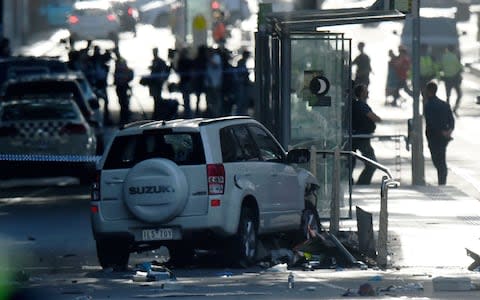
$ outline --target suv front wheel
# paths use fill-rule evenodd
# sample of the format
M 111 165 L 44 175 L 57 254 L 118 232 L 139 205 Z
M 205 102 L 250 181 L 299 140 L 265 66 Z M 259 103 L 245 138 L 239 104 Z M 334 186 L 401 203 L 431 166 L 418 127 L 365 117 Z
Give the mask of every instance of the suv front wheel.
M 230 253 L 227 254 L 231 259 L 231 261 L 235 266 L 246 267 L 253 265 L 257 254 L 258 238 L 258 221 L 255 213 L 252 208 L 243 207 L 241 213 L 237 233 L 233 238 L 233 241 L 230 246 Z

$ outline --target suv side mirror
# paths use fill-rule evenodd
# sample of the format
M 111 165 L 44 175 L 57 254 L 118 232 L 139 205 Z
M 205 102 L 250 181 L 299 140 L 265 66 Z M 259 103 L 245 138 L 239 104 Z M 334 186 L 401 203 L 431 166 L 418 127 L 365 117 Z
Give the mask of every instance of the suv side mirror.
M 294 163 L 298 164 L 307 163 L 310 161 L 310 151 L 307 149 L 293 149 L 288 152 L 287 157 L 287 162 L 290 163 Z

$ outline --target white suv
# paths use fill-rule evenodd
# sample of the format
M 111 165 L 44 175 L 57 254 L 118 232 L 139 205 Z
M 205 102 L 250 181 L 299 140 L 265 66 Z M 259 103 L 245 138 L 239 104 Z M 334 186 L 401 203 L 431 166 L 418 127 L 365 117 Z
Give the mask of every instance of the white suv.
M 130 124 L 116 133 L 97 167 L 97 181 L 93 184 L 91 207 L 93 232 L 97 247 L 97 255 L 101 266 L 123 269 L 128 265 L 129 253 L 155 249 L 163 245 L 170 249 L 170 262 L 174 265 L 186 264 L 193 257 L 194 249 L 204 249 L 221 246 L 232 264 L 243 266 L 250 265 L 255 262 L 259 236 L 282 233 L 295 233 L 297 238 L 306 238 L 311 230 L 318 230 L 320 226 L 316 205 L 317 179 L 305 169 L 299 168 L 297 164 L 308 162 L 310 157 L 307 149 L 292 149 L 288 154 L 265 127 L 250 117 L 225 117 L 214 119 L 200 119 L 161 121 L 143 121 Z

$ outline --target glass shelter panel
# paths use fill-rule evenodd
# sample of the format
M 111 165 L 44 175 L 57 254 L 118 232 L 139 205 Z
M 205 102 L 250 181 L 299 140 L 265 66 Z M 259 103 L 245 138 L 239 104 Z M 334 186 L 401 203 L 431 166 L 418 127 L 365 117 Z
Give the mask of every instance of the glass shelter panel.
M 328 217 L 332 195 L 332 189 L 334 174 L 334 158 L 331 154 L 323 155 L 322 151 L 333 151 L 337 148 L 341 150 L 348 150 L 350 135 L 350 105 L 348 93 L 351 80 L 350 73 L 350 53 L 351 41 L 344 38 L 342 34 L 327 33 L 323 34 L 305 35 L 300 34 L 291 36 L 291 121 L 289 146 L 293 148 L 300 147 L 314 147 L 318 150 L 322 150 L 318 153 L 315 173 L 321 185 L 318 195 L 318 206 L 321 217 Z M 341 157 L 340 166 L 340 196 L 342 217 L 350 217 L 350 186 L 349 157 Z

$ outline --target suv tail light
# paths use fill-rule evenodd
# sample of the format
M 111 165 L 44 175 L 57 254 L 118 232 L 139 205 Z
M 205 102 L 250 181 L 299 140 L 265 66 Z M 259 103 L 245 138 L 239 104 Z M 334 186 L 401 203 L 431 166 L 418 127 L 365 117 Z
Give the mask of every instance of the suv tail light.
M 69 24 L 77 24 L 79 22 L 79 18 L 77 17 L 78 16 L 72 15 L 68 17 L 68 20 Z
M 113 22 L 117 20 L 117 18 L 114 14 L 111 14 L 107 15 L 107 17 L 108 21 Z
M 63 134 L 85 134 L 87 131 L 86 127 L 82 124 L 74 124 L 70 123 L 61 128 L 60 133 Z
M 208 195 L 215 195 L 224 194 L 225 182 L 225 170 L 223 164 L 208 164 L 207 167 Z

